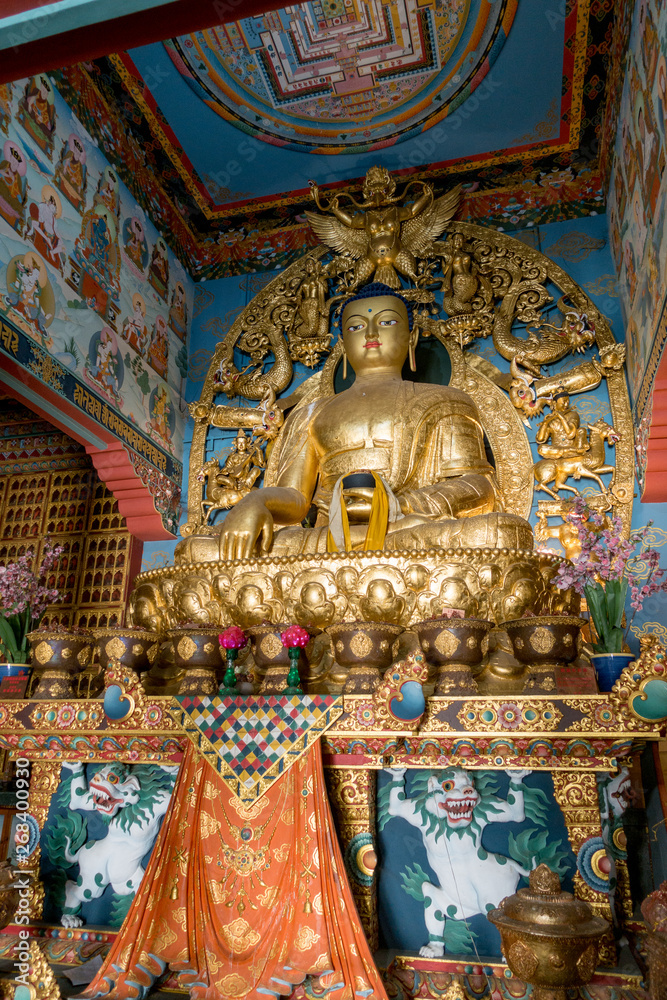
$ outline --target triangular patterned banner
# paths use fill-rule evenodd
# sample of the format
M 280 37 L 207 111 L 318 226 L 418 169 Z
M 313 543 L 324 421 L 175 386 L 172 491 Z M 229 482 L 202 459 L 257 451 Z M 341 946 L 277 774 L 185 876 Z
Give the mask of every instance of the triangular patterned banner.
M 316 695 L 233 696 L 197 697 L 183 695 L 175 697 L 170 711 L 199 751 L 225 780 L 233 793 L 244 801 L 255 801 L 266 791 L 273 781 L 286 771 L 324 731 L 336 721 L 343 712 L 342 698 L 338 696 Z

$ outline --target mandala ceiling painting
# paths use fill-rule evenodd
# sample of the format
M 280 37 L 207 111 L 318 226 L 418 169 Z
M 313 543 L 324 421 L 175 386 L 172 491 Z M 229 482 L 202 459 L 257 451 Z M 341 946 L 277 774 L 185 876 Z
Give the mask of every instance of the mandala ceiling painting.
M 177 69 L 200 99 L 239 129 L 274 145 L 315 153 L 364 152 L 393 145 L 425 130 L 457 109 L 480 85 L 498 56 L 513 23 L 517 0 L 348 0 L 315 0 L 171 40 L 164 43 Z

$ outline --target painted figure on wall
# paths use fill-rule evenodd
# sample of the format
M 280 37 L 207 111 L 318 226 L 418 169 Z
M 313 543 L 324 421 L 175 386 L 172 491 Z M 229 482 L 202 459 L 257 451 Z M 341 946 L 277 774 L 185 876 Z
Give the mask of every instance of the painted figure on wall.
M 635 110 L 637 145 L 637 159 L 642 180 L 641 186 L 647 205 L 650 205 L 651 213 L 655 211 L 661 180 L 665 165 L 665 152 L 660 143 L 651 103 L 650 92 L 638 94 Z
M 6 303 L 25 320 L 20 325 L 27 334 L 46 346 L 51 346 L 51 338 L 48 337 L 47 328 L 53 320 L 55 301 L 53 289 L 49 281 L 45 262 L 34 251 L 29 251 L 23 257 L 19 256 L 12 258 L 7 268 L 7 290 Z
M 22 234 L 25 221 L 27 194 L 27 160 L 18 145 L 10 140 L 6 140 L 3 146 L 3 157 L 0 161 L 0 214 L 14 230 Z
M 153 368 L 162 378 L 166 379 L 168 372 L 168 334 L 166 321 L 163 316 L 159 315 L 156 318 L 152 333 L 148 350 L 148 359 L 149 363 Z
M 0 84 L 0 131 L 7 133 L 10 122 L 12 118 L 12 107 L 13 83 Z
M 85 367 L 85 376 L 87 381 L 107 398 L 111 404 L 120 408 L 122 404 L 120 392 L 124 374 L 122 362 L 118 355 L 118 346 L 115 333 L 106 325 L 100 332 L 95 334 L 90 342 L 89 355 Z
M 41 196 L 42 200 L 39 205 L 34 202 L 30 204 L 26 237 L 32 241 L 39 252 L 51 265 L 62 272 L 65 258 L 65 246 L 57 231 L 56 222 L 62 215 L 62 205 L 59 195 L 51 185 L 45 185 L 42 189 Z
M 151 418 L 147 425 L 147 431 L 152 438 L 156 438 L 161 445 L 167 447 L 171 452 L 172 448 L 171 440 L 175 418 L 174 410 L 166 387 L 160 385 L 151 392 L 150 405 Z
M 167 247 L 163 239 L 159 237 L 152 252 L 149 270 L 149 281 L 151 285 L 163 300 L 167 300 L 169 280 L 169 267 Z
M 144 357 L 148 345 L 149 333 L 145 320 L 146 310 L 146 303 L 140 293 L 135 293 L 132 298 L 133 312 L 131 316 L 127 317 L 120 333 L 130 346 L 140 355 Z
M 505 800 L 495 794 L 497 777 L 491 772 L 470 772 L 457 768 L 413 773 L 411 780 L 411 797 L 407 797 L 405 783 L 406 768 L 385 768 L 391 780 L 380 788 L 378 799 L 379 830 L 396 817 L 419 829 L 431 874 L 424 871 L 417 862 L 402 870 L 403 891 L 423 903 L 428 942 L 419 949 L 423 957 L 442 957 L 445 951 L 447 921 L 466 921 L 479 914 L 484 915 L 516 890 L 520 879 L 542 859 L 559 868 L 565 857 L 556 841 L 547 847 L 549 832 L 545 826 L 547 798 L 542 789 L 524 786 L 524 781 L 532 772 L 528 770 L 508 770 L 509 789 Z M 532 820 L 542 830 L 529 830 L 509 842 L 509 855 L 485 849 L 482 842 L 485 829 L 489 824 L 520 823 Z
M 117 221 L 120 216 L 120 197 L 119 180 L 115 170 L 107 166 L 99 180 L 97 190 L 93 197 L 93 204 L 105 206 L 115 217 Z
M 133 274 L 141 280 L 145 280 L 145 271 L 148 261 L 148 249 L 144 227 L 139 218 L 134 217 L 125 220 L 123 226 L 122 241 L 123 245 L 122 250 L 127 263 Z
M 43 73 L 36 77 L 32 77 L 26 85 L 23 97 L 19 100 L 18 120 L 28 133 L 45 153 L 51 158 L 53 152 L 56 127 L 56 113 L 53 89 L 48 77 Z
M 177 281 L 174 288 L 172 296 L 168 322 L 170 327 L 177 335 L 181 340 L 185 341 L 187 333 L 187 324 L 188 318 L 186 297 L 184 287 L 181 281 Z
M 78 212 L 83 213 L 85 206 L 85 198 L 87 178 L 86 153 L 82 140 L 73 132 L 64 144 L 54 174 L 54 183 Z
M 66 928 L 83 926 L 82 905 L 101 896 L 110 884 L 115 897 L 115 926 L 120 924 L 143 878 L 142 858 L 151 850 L 171 798 L 177 767 L 166 765 L 138 765 L 133 768 L 123 763 L 103 764 L 88 782 L 82 762 L 63 762 L 63 792 L 69 792 L 69 812 L 65 817 L 58 816 L 49 833 L 46 844 L 50 860 L 64 870 L 77 863 L 79 871 L 78 878 L 66 881 L 61 922 Z M 88 839 L 87 818 L 81 812 L 99 814 L 108 823 L 106 836 L 99 839 Z
M 71 274 L 67 281 L 86 301 L 88 305 L 115 327 L 117 304 L 120 293 L 120 254 L 115 215 L 104 205 L 98 202 L 83 216 L 80 236 L 76 240 L 74 252 L 70 258 Z

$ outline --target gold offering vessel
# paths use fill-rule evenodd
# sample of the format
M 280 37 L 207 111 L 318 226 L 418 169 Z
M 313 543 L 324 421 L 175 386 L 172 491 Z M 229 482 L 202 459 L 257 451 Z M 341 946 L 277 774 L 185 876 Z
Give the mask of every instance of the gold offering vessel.
M 594 915 L 588 904 L 561 890 L 560 878 L 543 863 L 530 873 L 530 886 L 503 900 L 500 906 L 489 913 L 488 918 L 500 931 L 503 951 L 512 974 L 533 987 L 533 1000 L 566 1000 L 566 988 L 585 985 L 591 980 L 597 964 L 600 939 L 610 929 L 607 921 Z

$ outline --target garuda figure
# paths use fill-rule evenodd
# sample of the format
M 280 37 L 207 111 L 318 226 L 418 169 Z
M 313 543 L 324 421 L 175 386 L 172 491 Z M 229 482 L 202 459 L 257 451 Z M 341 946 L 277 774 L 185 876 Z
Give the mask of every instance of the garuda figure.
M 321 203 L 317 185 L 310 183 L 317 207 L 330 216 L 306 212 L 311 227 L 325 244 L 343 256 L 332 261 L 332 272 L 340 271 L 342 264 L 355 269 L 349 289 L 355 290 L 372 279 L 394 289 L 402 287 L 397 272 L 417 283 L 417 257 L 427 257 L 445 253 L 444 244 L 436 242 L 457 210 L 460 198 L 460 185 L 435 201 L 432 186 L 424 182 L 410 182 L 399 197 L 395 195 L 396 183 L 384 167 L 372 167 L 367 173 L 363 187 L 364 200 L 360 203 L 352 195 L 346 195 L 356 208 L 347 211 L 340 207 L 340 196 L 334 194 L 326 204 Z M 405 204 L 408 189 L 418 183 L 422 189 L 421 195 L 411 203 Z

